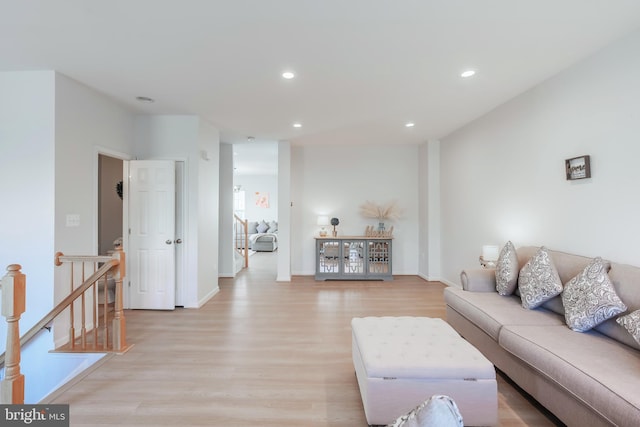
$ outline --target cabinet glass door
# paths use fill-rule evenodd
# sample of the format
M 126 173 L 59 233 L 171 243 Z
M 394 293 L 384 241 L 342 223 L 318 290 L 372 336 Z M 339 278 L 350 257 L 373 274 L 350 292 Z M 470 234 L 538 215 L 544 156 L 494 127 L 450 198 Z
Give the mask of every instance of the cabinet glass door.
M 391 242 L 387 240 L 388 241 L 368 241 L 368 247 L 369 269 L 368 273 L 371 275 L 388 275 L 391 271 Z
M 318 264 L 317 268 L 319 273 L 333 273 L 338 274 L 340 271 L 340 258 L 341 260 L 340 241 L 318 241 Z
M 352 241 L 343 241 L 343 271 L 345 275 L 355 274 L 360 275 L 365 274 L 365 242 L 361 240 L 354 240 Z

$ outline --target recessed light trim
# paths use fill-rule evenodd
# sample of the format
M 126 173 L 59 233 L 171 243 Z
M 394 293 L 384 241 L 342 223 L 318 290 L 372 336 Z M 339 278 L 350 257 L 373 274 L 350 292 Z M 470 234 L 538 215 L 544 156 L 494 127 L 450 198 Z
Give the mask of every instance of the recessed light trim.
M 293 126 L 295 128 L 301 128 L 302 126 L 302 124 L 300 123 L 294 123 Z
M 282 73 L 282 77 L 285 79 L 293 79 L 295 76 L 296 75 L 292 72 L 290 71 L 286 71 Z
M 405 125 L 405 127 L 410 128 L 415 126 L 415 123 L 411 122 L 407 122 Z
M 149 97 L 143 96 L 138 96 L 137 95 L 136 100 L 143 103 L 154 103 L 155 101 L 155 100 Z
M 475 72 L 477 71 L 469 69 L 471 70 L 466 70 L 461 73 L 460 76 L 463 78 L 468 78 L 473 76 L 477 73 Z

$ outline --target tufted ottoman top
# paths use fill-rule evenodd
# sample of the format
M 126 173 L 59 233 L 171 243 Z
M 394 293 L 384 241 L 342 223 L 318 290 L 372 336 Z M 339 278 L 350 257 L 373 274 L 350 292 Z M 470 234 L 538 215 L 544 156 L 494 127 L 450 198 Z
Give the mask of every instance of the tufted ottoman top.
M 369 378 L 388 378 L 463 379 L 467 380 L 482 379 L 495 379 L 495 370 L 491 362 L 482 355 L 478 350 L 465 340 L 449 325 L 441 319 L 422 317 L 367 317 L 352 319 L 353 345 L 358 348 L 362 362 Z

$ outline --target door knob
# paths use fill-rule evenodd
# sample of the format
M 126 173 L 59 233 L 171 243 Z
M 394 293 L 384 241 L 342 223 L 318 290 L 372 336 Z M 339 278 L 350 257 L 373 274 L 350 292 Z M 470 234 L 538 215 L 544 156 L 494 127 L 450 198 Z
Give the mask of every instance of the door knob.
M 175 240 L 176 245 L 177 244 L 181 244 L 182 242 L 183 241 L 179 238 Z
M 165 243 L 168 245 L 172 244 L 172 240 L 169 239 L 168 241 L 167 239 Z

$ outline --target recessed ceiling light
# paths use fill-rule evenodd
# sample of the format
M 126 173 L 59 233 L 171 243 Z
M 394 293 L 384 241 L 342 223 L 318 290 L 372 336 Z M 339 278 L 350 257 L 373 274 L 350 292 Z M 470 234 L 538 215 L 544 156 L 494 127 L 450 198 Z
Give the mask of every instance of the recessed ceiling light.
M 295 128 L 301 128 L 302 126 L 302 124 L 300 123 L 294 123 L 293 126 Z
M 249 141 L 254 141 L 255 139 L 256 138 L 252 136 L 248 136 L 247 139 Z
M 411 128 L 409 127 L 413 127 L 416 125 L 412 122 L 409 122 L 405 124 L 405 127 Z
M 138 96 L 137 95 L 136 100 L 143 103 L 154 103 L 155 101 L 155 100 L 149 97 L 142 96 Z
M 286 79 L 292 79 L 296 76 L 295 75 L 294 73 L 290 71 L 285 71 L 287 72 L 283 72 L 282 77 Z
M 475 75 L 476 71 L 474 70 L 466 70 L 460 74 L 461 77 L 466 78 L 470 77 L 474 75 Z

